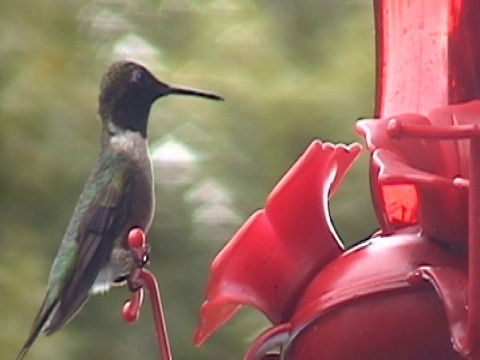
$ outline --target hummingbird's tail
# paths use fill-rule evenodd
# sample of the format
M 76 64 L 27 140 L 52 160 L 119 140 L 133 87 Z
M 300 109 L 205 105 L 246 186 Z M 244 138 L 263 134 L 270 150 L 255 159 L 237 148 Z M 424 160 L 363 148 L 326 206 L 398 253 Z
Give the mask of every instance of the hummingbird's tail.
M 22 360 L 38 336 L 43 330 L 45 325 L 50 317 L 56 305 L 56 301 L 50 304 L 47 304 L 47 295 L 42 305 L 41 309 L 37 315 L 31 329 L 30 333 L 23 346 L 16 359 L 17 360 Z

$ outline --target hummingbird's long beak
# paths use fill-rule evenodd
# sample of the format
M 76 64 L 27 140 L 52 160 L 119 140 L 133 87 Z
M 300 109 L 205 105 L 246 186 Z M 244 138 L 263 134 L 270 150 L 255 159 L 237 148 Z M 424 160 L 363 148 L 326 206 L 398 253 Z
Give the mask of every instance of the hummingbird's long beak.
M 225 99 L 224 98 L 218 95 L 211 93 L 197 90 L 178 87 L 169 86 L 167 93 L 167 95 L 180 95 L 195 96 L 218 101 L 222 101 Z

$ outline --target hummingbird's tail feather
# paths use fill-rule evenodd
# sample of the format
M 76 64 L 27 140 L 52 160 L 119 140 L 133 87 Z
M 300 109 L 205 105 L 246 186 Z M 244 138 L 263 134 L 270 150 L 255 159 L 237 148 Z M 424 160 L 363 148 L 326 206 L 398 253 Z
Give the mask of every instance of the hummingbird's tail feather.
M 47 336 L 52 334 L 61 328 L 76 316 L 80 310 L 81 310 L 88 299 L 88 296 L 83 296 L 83 297 L 75 299 L 75 301 L 67 306 L 63 306 L 66 304 L 64 302 L 60 303 L 55 312 L 49 320 L 48 325 L 43 331 Z
M 48 296 L 46 296 L 41 308 L 41 309 L 37 315 L 31 329 L 30 333 L 18 355 L 16 360 L 22 360 L 40 333 L 42 332 L 45 325 L 50 317 L 56 306 L 57 302 L 47 304 Z

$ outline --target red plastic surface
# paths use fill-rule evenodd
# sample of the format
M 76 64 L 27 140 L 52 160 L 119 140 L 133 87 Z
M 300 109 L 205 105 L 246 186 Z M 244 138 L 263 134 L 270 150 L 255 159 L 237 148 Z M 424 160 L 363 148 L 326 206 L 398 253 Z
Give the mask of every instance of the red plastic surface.
M 272 191 L 266 203 L 265 209 L 257 212 L 245 223 L 226 246 L 216 257 L 211 266 L 211 274 L 207 290 L 207 299 L 201 308 L 200 321 L 194 337 L 195 344 L 199 345 L 214 331 L 232 316 L 242 304 L 253 306 L 262 312 L 274 323 L 278 323 L 288 318 L 291 314 L 298 297 L 315 274 L 326 264 L 342 253 L 342 247 L 330 222 L 327 202 L 329 197 L 333 195 L 344 175 L 358 155 L 361 149 L 360 145 L 334 145 L 315 141 L 310 146 Z
M 316 354 L 321 354 L 324 359 L 354 359 L 356 354 L 362 354 L 362 358 L 375 359 L 448 359 L 457 357 L 450 341 L 449 325 L 445 314 L 451 312 L 457 328 L 455 336 L 461 338 L 466 329 L 465 305 L 466 301 L 465 256 L 453 253 L 437 246 L 429 239 L 420 235 L 418 226 L 402 230 L 391 236 L 379 237 L 346 252 L 339 258 L 332 262 L 320 272 L 303 294 L 297 306 L 297 310 L 289 321 L 293 330 L 286 350 L 293 359 L 314 359 Z M 440 279 L 449 279 L 442 282 L 424 277 L 416 273 L 421 267 L 451 269 L 447 273 L 439 275 Z M 435 289 L 437 285 L 444 296 L 457 299 L 452 304 L 442 303 Z M 460 314 L 453 313 L 459 306 L 464 311 Z
M 287 360 L 344 359 L 480 359 L 480 240 L 480 100 L 480 16 L 480 2 L 475 0 L 376 0 L 375 5 L 377 48 L 377 70 L 376 119 L 360 121 L 356 129 L 364 136 L 371 155 L 371 188 L 373 203 L 381 229 L 374 237 L 345 253 L 330 225 L 326 202 L 358 153 L 357 146 L 351 148 L 317 143 L 290 170 L 271 193 L 265 209 L 255 214 L 239 231 L 213 262 L 206 300 L 201 310 L 195 341 L 200 344 L 243 304 L 255 306 L 270 319 L 272 325 L 252 343 L 245 360 L 279 358 Z

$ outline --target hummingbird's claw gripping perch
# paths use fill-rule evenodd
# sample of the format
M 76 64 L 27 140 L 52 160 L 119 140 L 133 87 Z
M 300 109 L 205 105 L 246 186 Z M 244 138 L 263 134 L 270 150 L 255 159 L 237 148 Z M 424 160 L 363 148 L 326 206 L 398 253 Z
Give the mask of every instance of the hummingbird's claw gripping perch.
M 158 345 L 161 355 L 161 360 L 173 360 L 171 352 L 160 293 L 157 281 L 153 273 L 143 268 L 148 261 L 148 255 L 150 247 L 146 242 L 145 234 L 140 228 L 133 228 L 128 235 L 128 242 L 137 266 L 133 268 L 127 280 L 129 288 L 132 292 L 130 299 L 125 304 L 123 308 L 122 313 L 125 322 L 129 323 L 133 323 L 138 320 L 144 296 L 144 287 L 149 291 L 150 298 L 155 325 Z

